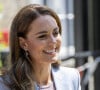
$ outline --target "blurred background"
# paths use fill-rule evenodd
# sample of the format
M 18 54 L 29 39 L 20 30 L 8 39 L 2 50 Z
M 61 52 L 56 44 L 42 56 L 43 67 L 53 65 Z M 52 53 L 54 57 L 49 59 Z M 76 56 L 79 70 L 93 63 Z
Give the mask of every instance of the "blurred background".
M 81 77 L 81 80 L 82 90 L 100 90 L 100 84 L 99 86 L 100 80 L 100 63 L 99 65 L 100 57 L 99 59 L 100 53 L 100 29 L 100 5 L 100 0 L 0 0 L 0 68 L 1 70 L 5 68 L 7 68 L 8 59 L 9 51 L 9 34 L 11 22 L 13 18 L 19 9 L 24 6 L 31 3 L 36 3 L 44 5 L 46 5 L 54 10 L 59 16 L 61 21 L 62 27 L 62 45 L 60 54 L 60 58 L 62 61 L 61 65 L 69 67 L 74 67 L 78 69 L 80 73 Z

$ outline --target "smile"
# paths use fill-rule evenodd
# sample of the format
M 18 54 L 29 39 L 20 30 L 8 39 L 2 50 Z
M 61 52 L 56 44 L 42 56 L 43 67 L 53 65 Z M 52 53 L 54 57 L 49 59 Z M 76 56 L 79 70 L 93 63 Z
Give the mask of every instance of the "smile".
M 56 53 L 56 49 L 52 49 L 54 50 L 44 50 L 44 53 L 52 55 L 55 55 Z

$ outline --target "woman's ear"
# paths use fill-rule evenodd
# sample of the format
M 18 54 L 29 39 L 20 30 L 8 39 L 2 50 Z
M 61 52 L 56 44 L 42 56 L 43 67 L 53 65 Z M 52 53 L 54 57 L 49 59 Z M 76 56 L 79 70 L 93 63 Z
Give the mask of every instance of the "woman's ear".
M 26 41 L 23 37 L 19 37 L 19 43 L 20 47 L 26 51 L 27 49 L 28 51 L 28 46 Z

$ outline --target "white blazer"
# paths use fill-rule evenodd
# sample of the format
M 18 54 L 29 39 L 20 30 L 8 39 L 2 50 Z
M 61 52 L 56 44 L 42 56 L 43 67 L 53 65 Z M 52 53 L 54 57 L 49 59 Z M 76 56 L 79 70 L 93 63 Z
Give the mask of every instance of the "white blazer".
M 80 81 L 80 77 L 79 73 L 76 69 L 72 68 L 63 67 L 59 67 L 59 69 L 57 69 L 53 68 L 52 71 L 53 76 L 55 85 L 56 86 L 56 90 L 81 90 Z

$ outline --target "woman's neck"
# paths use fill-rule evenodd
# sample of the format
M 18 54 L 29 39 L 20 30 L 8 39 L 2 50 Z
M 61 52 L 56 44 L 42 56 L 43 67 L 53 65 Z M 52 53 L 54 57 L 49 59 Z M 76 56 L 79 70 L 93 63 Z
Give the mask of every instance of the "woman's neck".
M 35 74 L 34 78 L 35 76 L 35 80 L 37 84 L 42 85 L 46 85 L 50 83 L 51 82 L 52 82 L 51 69 L 51 64 L 47 65 L 39 64 L 41 65 L 37 64 L 39 65 L 35 65 L 34 69 L 35 68 L 34 76 Z

